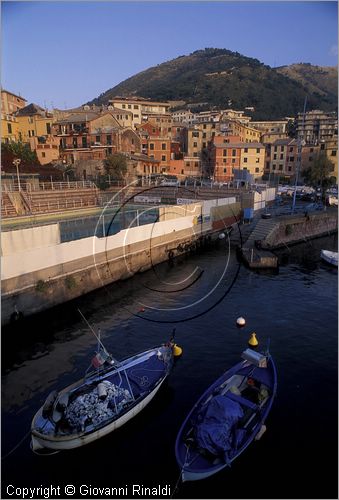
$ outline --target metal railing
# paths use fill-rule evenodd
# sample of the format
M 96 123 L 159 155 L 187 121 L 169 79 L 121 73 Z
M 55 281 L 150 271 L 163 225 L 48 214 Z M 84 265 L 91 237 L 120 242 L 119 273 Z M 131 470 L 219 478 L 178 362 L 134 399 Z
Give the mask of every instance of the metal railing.
M 95 183 L 91 181 L 84 180 L 82 181 L 52 181 L 35 183 L 25 182 L 26 183 L 21 182 L 20 185 L 21 189 L 28 192 L 39 191 L 49 191 L 53 190 L 58 191 L 68 190 L 87 189 L 97 189 Z M 2 183 L 1 188 L 1 192 L 9 192 L 20 191 L 19 187 L 18 182 L 14 181 L 11 183 Z

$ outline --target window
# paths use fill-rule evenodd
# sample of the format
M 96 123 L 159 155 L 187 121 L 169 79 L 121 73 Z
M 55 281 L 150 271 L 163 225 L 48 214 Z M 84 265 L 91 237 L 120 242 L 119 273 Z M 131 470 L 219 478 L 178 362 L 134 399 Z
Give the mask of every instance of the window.
M 7 125 L 8 129 L 8 133 L 11 134 L 12 132 L 12 128 L 11 124 L 8 123 Z
M 125 115 L 125 119 L 128 120 L 129 116 L 127 115 Z M 123 114 L 122 116 L 121 114 L 121 120 L 122 118 Z
M 134 109 L 139 109 L 139 106 L 138 105 L 134 105 Z
M 41 153 L 43 158 L 47 157 L 46 156 L 46 153 L 44 152 Z
M 310 148 L 310 153 L 313 153 L 314 149 L 312 148 Z
M 150 150 L 154 150 L 154 143 L 150 143 Z
M 248 153 L 248 148 L 244 148 L 244 152 L 247 153 Z
M 293 152 L 293 147 L 290 147 L 289 150 L 289 152 Z
M 223 172 L 226 173 L 227 171 L 226 167 L 225 169 L 224 167 Z
M 82 137 L 82 147 L 85 148 L 87 147 L 87 139 L 86 137 Z
M 232 149 L 232 156 L 236 156 L 236 150 L 234 149 Z
M 236 161 L 236 159 L 234 158 L 232 158 L 232 163 L 235 163 Z
M 203 127 L 203 129 L 206 129 L 206 124 L 204 124 Z
M 257 166 L 255 169 L 256 174 L 257 173 L 259 172 L 259 168 Z
M 188 162 L 186 162 L 186 167 L 190 167 L 190 163 Z
M 126 105 L 124 104 L 122 104 L 122 109 L 126 109 Z
M 325 149 L 325 144 L 321 144 L 321 145 L 320 149 L 323 150 Z
M 196 141 L 195 143 L 194 141 L 193 146 L 195 148 L 198 146 Z
M 260 154 L 260 148 L 257 148 L 256 151 L 257 154 Z
M 206 133 L 203 133 L 202 137 L 205 138 L 206 138 L 207 134 L 206 136 Z
M 227 151 L 225 148 L 223 151 L 223 156 L 226 156 L 227 155 Z
M 215 124 L 212 124 L 211 127 L 213 129 L 215 129 Z
M 203 142 L 202 145 L 203 148 L 206 148 L 206 142 Z
M 276 170 L 276 165 L 274 164 L 272 168 L 272 170 Z
M 292 167 L 290 165 L 288 168 L 289 173 L 292 169 Z
M 129 104 L 128 105 L 128 109 L 131 109 L 132 106 Z
M 198 167 L 199 165 L 198 161 L 197 163 L 196 161 L 194 164 L 195 167 Z
M 284 151 L 284 146 L 281 146 L 280 150 L 281 148 L 281 151 Z
M 195 131 L 193 132 L 192 133 L 192 137 L 194 137 L 198 138 L 199 136 L 199 132 Z
M 244 163 L 247 163 L 248 159 L 249 158 L 244 158 Z
M 260 159 L 258 158 L 256 158 L 256 163 L 259 163 L 260 161 Z
M 276 160 L 277 158 L 277 154 L 274 154 L 273 159 Z
M 331 152 L 331 156 L 336 156 L 337 154 L 337 150 L 332 150 Z
M 107 145 L 111 145 L 112 143 L 112 137 L 109 133 L 108 135 L 107 133 L 106 138 Z
M 100 142 L 100 135 L 97 135 L 95 139 L 95 142 Z
M 284 157 L 284 155 L 282 152 L 280 155 L 280 156 L 281 161 Z
M 162 155 L 161 157 L 161 161 L 166 161 L 166 155 Z
M 32 138 L 35 134 L 34 130 L 31 131 L 32 136 Z
M 223 163 L 227 163 L 227 159 L 225 157 L 223 160 Z
M 282 171 L 283 169 L 283 165 L 281 164 L 279 164 L 279 170 Z
M 166 150 L 166 143 L 162 143 L 162 150 Z
M 310 163 L 312 160 L 313 162 L 313 157 L 311 155 L 309 158 Z
M 277 152 L 277 146 L 274 146 L 274 152 Z
M 112 149 L 110 146 L 108 149 L 108 154 L 111 155 L 112 153 Z
M 46 123 L 46 131 L 49 136 L 51 133 L 51 125 L 50 123 Z

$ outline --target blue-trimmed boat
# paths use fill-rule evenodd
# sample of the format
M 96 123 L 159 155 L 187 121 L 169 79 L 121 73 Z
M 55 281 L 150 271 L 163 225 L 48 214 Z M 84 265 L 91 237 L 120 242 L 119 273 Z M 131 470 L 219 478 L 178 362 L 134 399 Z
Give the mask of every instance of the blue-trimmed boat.
M 259 439 L 266 429 L 264 423 L 271 409 L 277 388 L 277 374 L 274 362 L 269 352 L 262 354 L 247 348 L 242 354 L 242 361 L 238 363 L 227 371 L 205 391 L 188 415 L 179 431 L 176 441 L 175 450 L 177 462 L 181 470 L 181 478 L 183 482 L 204 479 L 220 471 L 233 462 L 255 439 Z
M 167 343 L 135 355 L 120 362 L 116 360 L 105 350 L 103 345 L 92 361 L 92 365 L 97 369 L 89 372 L 84 378 L 60 391 L 54 391 L 47 398 L 44 404 L 37 412 L 33 418 L 31 428 L 31 446 L 33 451 L 39 454 L 45 454 L 78 447 L 85 445 L 104 436 L 118 428 L 137 415 L 154 397 L 168 376 L 173 365 L 174 355 L 176 345 L 170 340 Z

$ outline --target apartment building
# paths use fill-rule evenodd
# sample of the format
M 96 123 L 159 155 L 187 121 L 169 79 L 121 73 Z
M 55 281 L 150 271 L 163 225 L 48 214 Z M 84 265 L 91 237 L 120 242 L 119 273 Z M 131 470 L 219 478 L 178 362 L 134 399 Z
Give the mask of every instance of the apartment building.
M 266 121 L 251 121 L 251 127 L 256 129 L 263 133 L 272 134 L 286 134 L 286 129 L 288 121 L 287 118 L 286 120 Z
M 261 136 L 260 131 L 236 120 L 227 119 L 223 119 L 220 123 L 220 130 L 222 133 L 237 136 L 239 136 L 239 142 L 260 142 Z
M 18 142 L 19 138 L 18 131 L 18 122 L 17 118 L 13 115 L 1 113 L 1 141 L 5 143 L 14 142 Z
M 36 152 L 38 160 L 41 165 L 45 165 L 59 159 L 59 139 L 51 135 L 46 136 L 38 136 L 30 137 L 29 142 L 31 150 Z
M 52 133 L 53 114 L 33 103 L 32 103 L 18 110 L 15 115 L 18 122 L 18 140 L 29 144 L 31 137 L 38 137 L 51 135 Z
M 166 172 L 171 158 L 171 140 L 168 138 L 152 136 L 147 138 L 147 153 L 150 158 L 158 161 L 160 166 L 161 172 Z
M 5 115 L 10 115 L 18 111 L 26 106 L 27 99 L 8 91 L 4 89 L 1 89 L 1 112 Z
M 227 137 L 219 137 L 214 139 L 210 145 L 210 163 L 213 173 L 214 180 L 218 182 L 230 182 L 233 178 L 233 169 L 235 168 L 239 169 L 241 164 L 241 150 L 243 146 L 243 143 L 237 142 L 227 142 Z
M 139 97 L 123 97 L 117 96 L 110 100 L 109 99 L 109 104 L 114 106 L 116 108 L 123 110 L 131 111 L 133 115 L 132 119 L 133 121 L 133 127 L 142 123 L 142 122 L 150 120 L 151 117 L 155 115 L 165 115 L 169 114 L 169 110 L 170 104 L 167 102 L 162 102 L 152 101 L 145 98 Z
M 303 113 L 298 113 L 297 122 L 297 136 L 302 138 L 308 144 L 317 144 L 323 141 L 325 142 L 338 137 L 338 121 L 336 112 L 325 112 L 318 110 L 311 110 L 313 111 L 306 112 L 304 117 Z
M 138 134 L 132 128 L 122 128 L 118 121 L 109 111 L 102 113 L 89 112 L 87 113 L 75 113 L 53 124 L 54 134 L 59 138 L 60 152 L 63 160 L 68 163 L 73 163 L 77 160 L 101 160 L 116 152 L 123 152 L 131 154 L 141 153 L 141 140 Z
M 240 169 L 246 170 L 252 175 L 254 180 L 257 181 L 261 179 L 264 175 L 265 159 L 265 146 L 260 143 L 251 142 L 243 144 L 240 151 Z

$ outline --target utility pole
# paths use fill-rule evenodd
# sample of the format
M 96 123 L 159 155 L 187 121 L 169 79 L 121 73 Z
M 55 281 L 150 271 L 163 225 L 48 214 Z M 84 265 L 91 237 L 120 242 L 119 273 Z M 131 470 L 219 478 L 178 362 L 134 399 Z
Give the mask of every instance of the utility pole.
M 297 165 L 296 171 L 295 182 L 295 187 L 293 197 L 292 209 L 291 214 L 293 214 L 295 209 L 296 199 L 296 194 L 299 175 L 299 173 L 301 165 L 302 151 L 302 146 L 306 143 L 303 139 L 305 130 L 304 131 L 305 125 L 305 117 L 307 100 L 307 96 L 305 96 L 304 106 L 303 113 L 302 129 L 302 133 L 301 134 L 299 130 L 297 142 L 298 146 Z
M 13 160 L 12 164 L 16 166 L 17 174 L 18 186 L 18 190 L 21 191 L 20 177 L 19 172 L 19 166 L 21 162 L 21 159 L 17 158 L 18 159 Z

